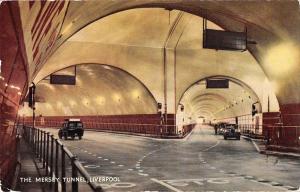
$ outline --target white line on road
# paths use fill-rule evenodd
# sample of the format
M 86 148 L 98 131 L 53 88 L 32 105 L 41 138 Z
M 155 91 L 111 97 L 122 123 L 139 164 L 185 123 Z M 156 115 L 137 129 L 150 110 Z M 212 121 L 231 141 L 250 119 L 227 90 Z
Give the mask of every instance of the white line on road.
M 258 152 L 260 153 L 260 149 L 259 148 L 255 142 L 256 141 L 251 140 L 251 141 Z
M 205 152 L 215 147 L 220 144 L 220 142 L 219 140 L 216 144 L 210 147 L 203 150 L 201 151 Z
M 191 129 L 193 130 L 184 138 L 183 137 L 183 141 L 187 141 L 190 136 L 191 136 L 195 129 Z
M 169 189 L 170 189 L 176 192 L 183 192 L 183 191 L 176 188 L 162 181 L 158 180 L 154 178 L 151 178 L 151 180 L 168 188 Z

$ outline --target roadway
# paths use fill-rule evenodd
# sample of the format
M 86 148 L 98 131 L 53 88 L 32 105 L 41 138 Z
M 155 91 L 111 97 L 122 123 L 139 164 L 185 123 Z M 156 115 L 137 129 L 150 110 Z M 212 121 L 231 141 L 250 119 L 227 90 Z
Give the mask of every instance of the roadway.
M 206 126 L 197 126 L 189 136 L 182 140 L 155 139 L 151 138 L 108 133 L 86 131 L 82 140 L 63 140 L 63 142 L 79 159 L 91 176 L 96 178 L 107 177 L 112 177 L 120 181 L 104 182 L 99 182 L 107 192 L 132 191 L 132 192 L 145 191 L 173 191 L 177 192 L 186 191 L 192 192 L 205 191 L 279 191 L 296 190 L 300 184 L 300 163 L 299 159 L 283 157 L 267 156 L 258 153 L 252 143 L 242 139 L 240 141 L 234 140 L 224 140 L 222 136 L 214 135 L 212 127 Z M 52 133 L 57 136 L 57 129 L 45 129 Z

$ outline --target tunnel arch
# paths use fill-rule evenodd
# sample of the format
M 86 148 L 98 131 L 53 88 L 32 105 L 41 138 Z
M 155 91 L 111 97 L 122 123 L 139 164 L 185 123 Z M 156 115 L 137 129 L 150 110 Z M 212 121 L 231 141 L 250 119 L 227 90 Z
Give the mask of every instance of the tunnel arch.
M 137 78 L 126 71 L 119 68 L 103 64 L 87 63 L 80 63 L 54 72 L 54 74 L 63 74 L 63 72 L 73 71 L 72 67 L 77 66 L 76 86 L 58 85 L 51 85 L 48 78 L 45 78 L 36 84 L 36 95 L 39 100 L 37 107 L 37 114 L 42 114 L 45 116 L 71 116 L 110 115 L 127 115 L 150 114 L 157 114 L 157 101 L 149 89 Z M 30 117 L 29 110 L 26 106 L 20 112 L 20 114 L 24 114 Z M 58 93 L 60 95 L 60 99 L 54 99 Z
M 232 82 L 240 86 L 250 92 L 256 98 L 259 103 L 259 112 L 262 112 L 262 109 L 261 102 L 258 96 L 251 87 L 244 82 L 240 81 L 240 80 L 233 77 L 222 75 L 215 75 L 211 76 L 208 76 L 201 79 L 195 82 L 185 89 L 185 90 L 181 96 L 178 103 L 177 104 L 177 109 L 179 105 L 181 100 L 182 100 L 184 96 L 189 90 L 191 88 L 196 85 L 197 85 L 201 82 L 211 78 L 214 79 L 227 79 Z M 222 96 L 218 98 L 222 98 L 225 99 Z M 217 95 L 213 95 L 214 97 Z
M 74 64 L 58 70 L 54 71 L 47 75 L 43 78 L 37 82 L 35 83 L 37 84 L 39 83 L 46 78 L 52 74 L 56 73 L 62 70 L 76 66 L 87 65 L 97 65 L 105 67 L 108 67 L 119 70 L 125 73 L 133 78 L 141 84 L 142 84 L 145 89 L 146 89 L 149 94 L 157 104 L 157 100 L 149 89 L 143 82 L 143 81 L 136 77 L 134 75 L 127 71 L 119 67 L 117 67 L 113 65 L 97 63 L 77 63 L 79 64 Z
M 161 35 L 162 37 L 154 41 L 158 47 L 151 47 L 154 44 L 148 44 L 149 40 L 145 42 L 140 38 L 144 36 L 142 33 L 135 38 L 127 38 L 126 34 L 134 29 L 134 34 L 138 33 L 141 27 L 132 28 L 132 26 L 129 26 L 129 31 L 125 31 L 124 35 L 117 32 L 110 35 L 105 35 L 99 41 L 95 40 L 93 34 L 89 39 L 84 38 L 84 34 L 89 34 L 90 29 L 99 30 L 101 34 L 107 32 L 105 24 L 110 23 L 121 17 L 131 16 L 140 12 L 122 14 L 118 16 L 114 15 L 113 18 L 107 17 L 108 21 L 102 21 L 97 25 L 82 31 L 77 37 L 69 41 L 51 58 L 47 62 L 39 76 L 45 75 L 44 72 L 48 72 L 56 68 L 83 62 L 96 63 L 104 63 L 114 65 L 123 68 L 142 80 L 147 87 L 154 91 L 152 93 L 159 102 L 163 103 L 163 95 L 161 92 L 163 88 L 161 85 L 153 85 L 153 79 L 144 75 L 144 71 L 154 73 L 159 72 L 158 75 L 162 76 L 164 72 L 161 72 L 162 64 L 162 52 L 163 48 L 160 40 L 165 39 L 165 35 Z M 208 64 L 212 64 L 212 68 L 218 67 L 224 69 L 224 74 L 231 75 L 238 78 L 247 76 L 246 72 L 248 68 L 256 73 L 259 78 L 250 84 L 257 87 L 258 81 L 260 81 L 262 76 L 265 77 L 262 69 L 248 51 L 243 53 L 237 52 L 229 56 L 230 54 L 219 51 L 215 52 L 212 50 L 203 49 L 203 55 L 202 50 L 198 49 L 198 45 L 193 44 L 191 45 L 187 44 L 191 38 L 195 38 L 195 35 L 190 36 L 191 32 L 197 32 L 193 29 L 189 29 L 185 36 L 184 40 L 177 49 L 178 56 L 177 60 L 181 60 L 186 57 L 184 45 L 193 57 L 191 62 L 186 64 L 182 62 L 176 63 L 179 72 L 183 66 L 195 68 L 194 72 L 201 72 L 200 69 L 206 66 L 201 64 L 206 58 Z M 175 98 L 176 102 L 185 88 L 197 79 L 195 75 L 191 78 L 178 73 L 178 84 Z M 164 20 L 166 20 L 168 11 L 163 9 L 158 9 L 148 12 L 149 9 L 141 10 L 136 8 L 142 13 L 148 14 L 155 13 L 155 10 L 159 10 L 160 16 L 166 16 Z M 198 24 L 203 23 L 200 17 L 185 13 L 185 17 L 194 21 Z M 74 57 L 69 54 L 75 49 L 81 50 L 79 55 Z M 223 58 L 223 62 L 218 65 L 214 63 L 215 57 Z M 215 74 L 216 73 L 207 68 L 205 73 L 202 76 Z M 147 19 L 142 25 L 138 25 L 143 27 L 147 25 L 154 26 L 152 22 L 148 23 Z M 165 33 L 165 29 L 170 28 L 170 22 L 163 28 L 162 32 Z M 118 26 L 119 20 L 112 25 L 114 30 Z M 240 68 L 236 72 L 231 70 L 232 66 Z M 110 37 L 120 39 L 122 39 L 118 41 L 106 39 Z M 175 35 L 174 41 L 170 43 L 170 49 L 172 52 L 172 44 L 177 38 Z M 173 112 L 175 106 L 172 102 L 172 106 L 169 112 Z M 167 60 L 172 61 L 172 53 L 168 56 Z M 198 43 L 201 33 L 195 39 Z M 178 11 L 173 14 L 174 19 L 179 12 Z M 82 43 L 87 46 L 78 47 L 76 47 Z M 96 51 L 87 52 L 90 48 Z M 157 80 L 162 83 L 162 77 Z M 195 28 L 193 25 L 188 28 Z M 151 48 L 144 48 L 149 45 Z M 132 44 L 137 42 L 142 44 Z M 106 54 L 96 54 L 102 52 Z M 165 24 L 165 21 L 159 23 Z M 65 64 L 60 61 L 66 61 Z M 241 75 L 238 74 L 241 70 Z M 136 54 L 138 56 L 133 58 Z
M 260 15 L 248 11 L 252 8 L 255 8 L 256 4 L 255 2 L 234 3 L 228 2 L 220 4 L 213 2 L 208 2 L 196 1 L 188 2 L 171 0 L 166 2 L 158 0 L 152 1 L 144 0 L 142 1 L 130 1 L 127 3 L 109 2 L 105 3 L 91 2 L 82 4 L 68 2 L 73 5 L 68 7 L 65 17 L 61 22 L 62 24 L 52 50 L 47 53 L 47 56 L 52 55 L 57 51 L 60 46 L 66 42 L 73 35 L 91 23 L 113 14 L 128 10 L 142 8 L 163 8 L 169 10 L 180 10 L 198 16 L 204 17 L 220 26 L 224 29 L 235 31 L 240 31 L 245 25 L 250 28 L 247 30 L 249 39 L 256 41 L 259 46 L 253 45 L 248 45 L 248 50 L 253 57 L 259 64 L 262 70 L 272 83 L 272 85 L 279 90 L 275 92 L 281 105 L 296 103 L 300 100 L 295 89 L 290 87 L 294 85 L 298 87 L 299 84 L 296 73 L 282 76 L 287 79 L 287 83 L 282 83 L 276 74 L 272 74 L 272 69 L 270 69 L 269 62 L 265 60 L 265 56 L 269 54 L 271 48 L 276 45 L 273 43 L 286 43 L 294 40 L 298 40 L 300 30 L 294 28 L 294 24 L 286 23 L 283 16 L 287 15 L 292 16 L 299 22 L 298 12 L 297 9 L 299 5 L 297 1 L 286 3 L 279 2 L 273 3 L 261 2 L 262 9 L 259 11 L 265 19 L 261 19 Z M 45 64 L 46 59 L 37 65 L 32 64 L 34 75 L 31 74 L 34 78 L 40 70 L 42 65 Z M 92 8 L 99 11 L 86 12 L 84 17 L 76 17 L 76 13 L 87 10 L 87 8 Z M 282 8 L 285 13 L 278 14 Z M 299 71 L 298 66 L 293 72 Z M 266 26 L 265 18 L 269 22 Z M 25 20 L 31 20 L 28 16 Z M 298 50 L 298 45 L 294 48 Z M 297 80 L 297 84 L 293 83 Z M 63 32 L 68 29 L 66 33 Z

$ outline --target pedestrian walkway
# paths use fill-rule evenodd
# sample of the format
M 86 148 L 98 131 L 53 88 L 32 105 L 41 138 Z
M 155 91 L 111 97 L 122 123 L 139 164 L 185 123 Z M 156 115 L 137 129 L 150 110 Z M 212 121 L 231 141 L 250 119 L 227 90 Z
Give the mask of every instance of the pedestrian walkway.
M 34 155 L 26 142 L 22 139 L 21 138 L 20 145 L 21 165 L 21 169 L 18 182 L 17 190 L 24 192 L 43 192 L 45 191 L 43 185 L 40 183 L 35 182 L 35 178 L 41 177 L 40 176 L 40 175 L 36 164 L 34 160 Z

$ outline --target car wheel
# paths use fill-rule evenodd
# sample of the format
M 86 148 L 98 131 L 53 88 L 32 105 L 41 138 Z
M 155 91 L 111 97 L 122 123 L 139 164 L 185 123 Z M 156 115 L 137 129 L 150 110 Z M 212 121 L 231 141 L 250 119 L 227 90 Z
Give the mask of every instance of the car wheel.
M 73 141 L 75 138 L 75 136 L 74 135 L 71 136 L 72 138 Z
M 240 140 L 240 137 L 237 137 L 237 140 Z
M 224 136 L 224 140 L 227 140 L 227 138 L 228 137 Z
M 83 139 L 82 138 L 82 136 L 79 136 L 79 140 Z

